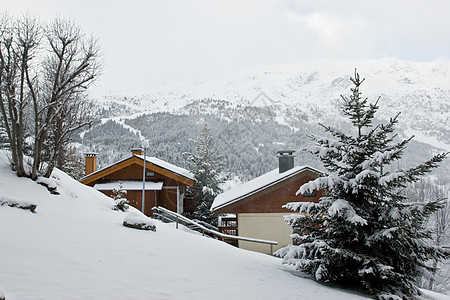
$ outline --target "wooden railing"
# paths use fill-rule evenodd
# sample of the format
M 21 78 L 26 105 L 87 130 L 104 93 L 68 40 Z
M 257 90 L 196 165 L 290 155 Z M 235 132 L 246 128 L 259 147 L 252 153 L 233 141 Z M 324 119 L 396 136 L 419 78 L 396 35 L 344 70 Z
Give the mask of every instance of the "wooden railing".
M 154 215 L 159 215 L 164 223 L 164 219 L 168 216 L 174 221 L 176 222 L 176 227 L 178 230 L 178 224 L 183 223 L 193 225 L 200 229 L 201 229 L 202 235 L 205 235 L 205 232 L 214 235 L 223 239 L 223 240 L 228 239 L 241 240 L 251 242 L 261 243 L 265 244 L 269 244 L 271 248 L 271 253 L 273 253 L 273 245 L 277 245 L 279 243 L 276 241 L 267 240 L 245 237 L 238 236 L 226 234 L 208 228 L 186 217 L 160 206 L 156 207 L 153 207 Z

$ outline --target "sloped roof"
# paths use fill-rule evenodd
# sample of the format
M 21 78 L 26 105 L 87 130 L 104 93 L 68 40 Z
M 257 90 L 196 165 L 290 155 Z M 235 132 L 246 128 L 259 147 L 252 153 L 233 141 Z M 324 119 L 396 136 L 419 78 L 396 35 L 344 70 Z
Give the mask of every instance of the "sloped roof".
M 322 174 L 322 172 L 314 168 L 307 166 L 298 166 L 286 171 L 280 174 L 278 168 L 271 171 L 249 181 L 243 184 L 218 195 L 214 200 L 212 204 L 210 209 L 212 212 L 234 203 L 235 203 L 276 184 L 281 182 L 298 174 L 305 171 L 310 171 L 318 174 Z
M 174 165 L 162 160 L 155 157 L 150 157 L 146 156 L 146 161 L 151 163 L 164 169 L 168 170 L 172 172 L 180 175 L 189 179 L 194 180 L 194 174 L 191 172 L 183 168 Z M 134 155 L 142 159 L 144 159 L 144 155 Z
M 155 157 L 146 157 L 145 160 L 147 164 L 147 167 L 153 166 L 162 172 L 167 171 L 165 175 L 169 175 L 172 174 L 183 182 L 189 185 L 193 185 L 194 181 L 194 174 L 187 170 L 164 161 Z M 82 178 L 81 178 L 80 182 L 86 184 L 90 183 L 115 171 L 115 170 L 123 168 L 135 163 L 143 165 L 144 159 L 144 155 L 137 155 L 133 154 L 132 156 L 121 160 L 115 163 L 98 170 Z

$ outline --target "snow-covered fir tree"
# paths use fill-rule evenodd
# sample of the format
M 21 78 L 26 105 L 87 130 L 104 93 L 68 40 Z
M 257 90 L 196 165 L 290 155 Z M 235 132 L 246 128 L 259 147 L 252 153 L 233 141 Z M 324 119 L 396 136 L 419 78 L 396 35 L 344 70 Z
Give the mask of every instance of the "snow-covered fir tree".
M 218 154 L 215 146 L 215 142 L 210 130 L 205 123 L 201 130 L 201 134 L 197 140 L 192 140 L 195 149 L 193 153 L 186 153 L 189 160 L 193 165 L 195 178 L 194 192 L 196 196 L 196 209 L 194 212 L 194 217 L 199 220 L 206 222 L 212 225 L 217 225 L 217 217 L 209 211 L 214 199 L 222 190 L 219 185 L 227 178 L 222 173 L 225 164 L 224 157 Z
M 113 194 L 113 198 L 116 204 L 113 208 L 114 210 L 118 210 L 125 211 L 128 209 L 129 205 L 128 206 L 129 201 L 125 198 L 127 193 L 127 192 L 123 187 L 123 182 L 119 180 L 119 186 L 118 188 L 114 188 L 112 192 Z
M 428 161 L 413 168 L 389 172 L 387 167 L 393 162 L 400 159 L 407 143 L 412 139 L 398 141 L 394 131 L 398 115 L 385 124 L 374 125 L 372 122 L 378 109 L 378 101 L 374 104 L 369 104 L 367 99 L 361 97 L 360 86 L 363 81 L 355 71 L 355 77 L 350 79 L 354 85 L 350 97 L 341 96 L 344 102 L 342 111 L 352 122 L 354 130 L 348 133 L 321 124 L 328 136 L 310 136 L 316 144 L 307 149 L 319 157 L 329 173 L 301 186 L 298 193 L 322 189 L 326 190 L 326 197 L 321 198 L 319 203 L 303 202 L 288 203 L 285 207 L 300 213 L 286 216 L 285 220 L 293 227 L 295 245 L 290 245 L 277 251 L 276 255 L 281 256 L 285 264 L 290 264 L 313 277 L 317 281 L 334 282 L 359 288 L 380 299 L 413 299 L 420 293 L 415 283 L 419 276 L 433 270 L 433 266 L 426 262 L 450 257 L 449 251 L 428 241 L 431 236 L 425 225 L 429 217 L 444 204 L 439 199 L 429 199 L 425 202 L 410 202 L 400 191 L 408 182 L 414 182 L 437 166 L 448 153 L 438 154 Z

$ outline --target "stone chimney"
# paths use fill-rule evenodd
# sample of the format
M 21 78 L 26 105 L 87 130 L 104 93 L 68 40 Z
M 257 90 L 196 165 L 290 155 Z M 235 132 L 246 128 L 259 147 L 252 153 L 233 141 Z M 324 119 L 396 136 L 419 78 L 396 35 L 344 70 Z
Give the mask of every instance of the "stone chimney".
M 96 171 L 96 160 L 98 153 L 92 152 L 86 152 L 88 153 L 84 153 L 85 157 L 85 175 L 88 175 Z
M 294 166 L 294 158 L 296 155 L 292 154 L 296 151 L 294 150 L 279 150 L 277 151 L 278 155 L 277 156 L 279 160 L 279 173 L 283 173 L 293 168 Z
M 133 148 L 132 150 L 131 148 L 132 155 L 143 155 L 143 149 L 141 148 Z

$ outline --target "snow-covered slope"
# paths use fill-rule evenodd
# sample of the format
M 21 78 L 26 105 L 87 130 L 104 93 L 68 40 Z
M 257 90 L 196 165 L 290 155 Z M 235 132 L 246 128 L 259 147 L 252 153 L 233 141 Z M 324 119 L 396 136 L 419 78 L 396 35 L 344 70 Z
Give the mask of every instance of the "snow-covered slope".
M 374 102 L 381 95 L 380 105 L 381 117 L 388 118 L 402 112 L 400 124 L 407 134 L 416 134 L 419 140 L 443 148 L 450 149 L 450 135 L 448 127 L 450 120 L 450 61 L 420 62 L 411 62 L 392 59 L 352 61 L 338 61 L 326 60 L 302 62 L 291 64 L 265 66 L 241 71 L 218 80 L 198 81 L 186 84 L 149 86 L 147 95 L 109 95 L 99 100 L 99 105 L 108 107 L 120 105 L 121 109 L 115 111 L 121 116 L 135 112 L 177 111 L 194 100 L 201 99 L 216 99 L 229 101 L 236 106 L 273 106 L 277 114 L 276 120 L 283 124 L 288 123 L 290 117 L 286 114 L 291 106 L 300 109 L 307 116 L 310 123 L 340 121 L 338 109 L 341 94 L 348 95 L 351 84 L 349 80 L 356 68 L 366 80 L 362 87 L 362 93 Z
M 188 231 L 176 230 L 172 224 L 164 224 L 156 221 L 156 232 L 140 231 L 122 226 L 123 220 L 129 212 L 112 211 L 113 201 L 102 194 L 73 180 L 63 173 L 57 170 L 52 174 L 61 195 L 51 195 L 44 187 L 24 178 L 18 178 L 9 170 L 6 155 L 0 151 L 0 198 L 22 202 L 33 202 L 38 205 L 35 213 L 4 205 L 0 207 L 0 294 L 4 294 L 8 300 L 47 299 L 261 299 L 367 299 L 357 294 L 320 285 L 308 279 L 301 278 L 297 272 L 280 264 L 281 260 L 270 256 L 238 249 L 224 243 Z

